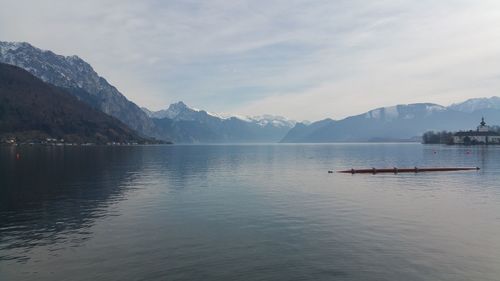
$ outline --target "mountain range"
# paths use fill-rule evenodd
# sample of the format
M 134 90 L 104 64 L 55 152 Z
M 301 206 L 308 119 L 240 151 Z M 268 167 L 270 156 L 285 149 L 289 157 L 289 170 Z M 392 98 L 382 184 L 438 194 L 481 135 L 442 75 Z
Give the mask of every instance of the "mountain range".
M 425 131 L 440 131 L 445 130 L 449 131 L 470 130 L 478 125 L 482 117 L 485 117 L 490 124 L 500 124 L 500 98 L 496 97 L 472 99 L 446 107 L 437 104 L 427 103 L 420 103 L 379 108 L 354 116 L 339 120 L 326 119 L 306 125 L 299 122 L 280 142 L 310 142 L 314 143 L 333 142 L 362 142 L 385 141 L 407 141 L 418 140 Z
M 170 105 L 167 109 L 154 112 L 143 108 L 144 111 L 151 117 L 157 128 L 157 134 L 159 137 L 170 136 L 174 142 L 185 143 L 210 142 L 208 143 L 221 142 L 225 143 L 232 142 L 279 142 L 295 124 L 296 122 L 282 117 L 269 115 L 254 117 L 223 117 L 200 110 L 191 108 L 181 101 Z
M 154 131 L 153 123 L 148 117 L 137 105 L 130 101 L 113 86 L 108 83 L 103 77 L 99 76 L 89 64 L 77 56 L 62 56 L 46 50 L 42 50 L 33 46 L 28 43 L 10 42 L 0 42 L 0 62 L 15 65 L 26 70 L 43 81 L 62 88 L 82 101 L 99 110 L 120 120 L 131 128 L 137 131 L 143 135 L 152 135 Z
M 250 117 L 232 116 L 225 116 L 190 107 L 182 102 L 173 103 L 164 110 L 153 111 L 140 107 L 128 99 L 94 70 L 92 66 L 77 56 L 64 56 L 34 47 L 28 43 L 8 42 L 0 42 L 0 62 L 20 67 L 47 84 L 55 86 L 58 92 L 72 96 L 82 104 L 119 120 L 119 124 L 128 126 L 133 134 L 181 143 L 265 142 L 349 142 L 382 141 L 406 141 L 417 140 L 424 132 L 432 130 L 467 130 L 475 127 L 483 115 L 490 124 L 500 124 L 500 97 L 473 99 L 445 107 L 440 105 L 429 103 L 421 103 L 378 108 L 359 115 L 351 116 L 340 120 L 326 119 L 315 122 L 296 122 L 283 117 L 268 115 Z M 61 94 L 52 97 L 62 97 Z M 17 104 L 21 107 L 26 105 Z
M 63 89 L 44 82 L 19 67 L 0 63 L 0 139 L 14 138 L 21 142 L 28 141 L 44 141 L 48 138 L 64 139 L 68 143 L 107 143 L 111 142 L 128 143 L 142 143 L 147 141 L 120 121 L 78 100 Z
M 62 56 L 47 50 L 43 50 L 24 42 L 0 42 L 0 62 L 17 66 L 24 69 L 45 82 L 61 88 L 86 104 L 118 119 L 143 136 L 154 137 L 163 140 L 181 142 L 278 142 L 295 123 L 282 117 L 274 118 L 270 116 L 263 118 L 240 118 L 234 117 L 224 118 L 209 114 L 205 111 L 191 109 L 181 102 L 172 105 L 165 111 L 153 112 L 141 108 L 129 100 L 113 86 L 108 83 L 103 77 L 99 76 L 89 64 L 77 56 Z

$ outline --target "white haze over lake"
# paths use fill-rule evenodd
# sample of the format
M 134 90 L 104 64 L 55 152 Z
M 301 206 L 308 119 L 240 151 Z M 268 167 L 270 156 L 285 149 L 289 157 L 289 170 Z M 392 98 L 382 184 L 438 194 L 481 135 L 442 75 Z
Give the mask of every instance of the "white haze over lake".
M 273 1 L 167 1 L 95 0 L 79 1 L 57 0 L 52 1 L 0 0 L 0 41 L 27 41 L 38 47 L 66 55 L 76 54 L 88 62 L 132 101 L 154 110 L 166 108 L 169 103 L 182 100 L 191 105 L 211 111 L 255 115 L 269 113 L 282 115 L 299 120 L 305 119 L 340 118 L 381 106 L 417 102 L 436 102 L 444 105 L 474 97 L 497 95 L 500 87 L 500 1 L 447 0 L 441 1 Z

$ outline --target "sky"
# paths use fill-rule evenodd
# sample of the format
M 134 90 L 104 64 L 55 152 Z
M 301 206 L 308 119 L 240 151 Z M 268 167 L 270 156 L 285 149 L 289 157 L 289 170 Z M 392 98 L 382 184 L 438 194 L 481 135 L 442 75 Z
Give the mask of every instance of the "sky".
M 329 0 L 253 0 L 249 1 L 229 0 L 166 0 L 91 0 L 81 1 L 61 0 L 33 1 L 25 0 L 0 0 L 0 41 L 24 41 L 63 55 L 77 55 L 91 64 L 95 70 L 135 103 L 156 110 L 166 108 L 171 103 L 182 100 L 189 105 L 212 112 L 245 115 L 275 114 L 298 120 L 338 119 L 370 110 L 377 107 L 418 102 L 432 102 L 445 105 L 476 97 L 488 97 L 500 94 L 500 1 L 476 0 L 412 0 L 349 1 Z

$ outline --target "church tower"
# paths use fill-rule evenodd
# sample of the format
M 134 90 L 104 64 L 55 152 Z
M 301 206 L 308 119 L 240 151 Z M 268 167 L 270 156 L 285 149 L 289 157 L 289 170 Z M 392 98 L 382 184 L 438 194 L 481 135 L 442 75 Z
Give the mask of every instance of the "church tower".
M 489 132 L 490 129 L 488 125 L 487 127 L 485 120 L 484 121 L 484 117 L 482 117 L 482 120 L 479 126 L 477 127 L 477 131 L 480 132 Z

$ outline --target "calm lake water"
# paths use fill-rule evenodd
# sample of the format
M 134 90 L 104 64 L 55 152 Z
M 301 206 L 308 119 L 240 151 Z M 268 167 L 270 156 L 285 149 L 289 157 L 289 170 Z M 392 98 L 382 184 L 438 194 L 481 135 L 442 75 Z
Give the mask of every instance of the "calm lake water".
M 328 145 L 194 145 L 113 147 L 0 147 L 0 280 L 455 280 L 500 280 L 500 147 L 469 147 L 425 146 L 418 144 L 332 144 Z M 328 170 L 371 166 L 382 167 L 447 166 L 480 166 L 481 171 L 440 173 L 369 175 L 327 174 Z

